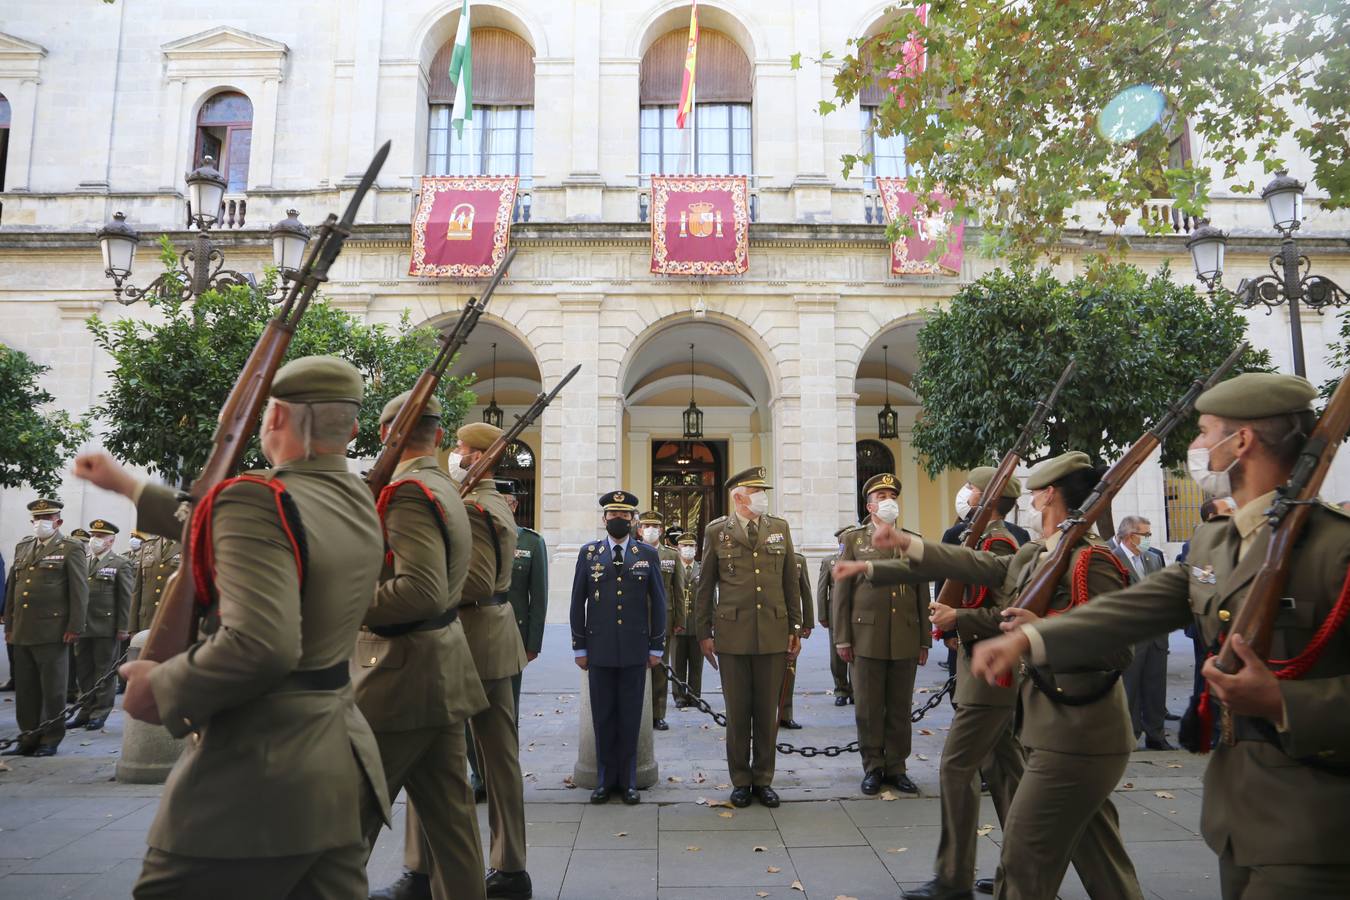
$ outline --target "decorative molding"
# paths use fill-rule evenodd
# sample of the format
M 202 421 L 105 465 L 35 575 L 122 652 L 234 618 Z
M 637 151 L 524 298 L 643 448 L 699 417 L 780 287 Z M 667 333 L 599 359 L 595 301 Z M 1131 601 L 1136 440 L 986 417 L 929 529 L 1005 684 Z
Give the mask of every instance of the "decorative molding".
M 102 311 L 105 301 L 71 299 L 59 299 L 55 301 L 59 311 L 60 319 L 70 321 L 83 321 Z
M 164 44 L 161 48 L 165 59 L 165 78 L 187 77 L 209 78 L 256 77 L 282 79 L 288 50 L 286 44 L 229 26 L 221 26 Z
M 42 58 L 46 56 L 48 51 L 43 46 L 0 31 L 0 78 L 10 78 L 35 81 L 39 79 Z

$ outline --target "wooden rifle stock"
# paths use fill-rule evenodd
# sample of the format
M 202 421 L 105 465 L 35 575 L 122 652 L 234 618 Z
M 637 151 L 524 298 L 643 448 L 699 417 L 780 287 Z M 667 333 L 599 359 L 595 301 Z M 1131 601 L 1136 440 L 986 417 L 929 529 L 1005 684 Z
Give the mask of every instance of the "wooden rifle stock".
M 1073 551 L 1108 507 L 1115 496 L 1152 453 L 1182 421 L 1188 418 L 1199 396 L 1225 377 L 1249 347 L 1243 341 L 1208 378 L 1197 379 L 1183 396 L 1173 404 L 1161 420 L 1134 443 L 1120 460 L 1109 468 L 1079 509 L 1070 511 L 1070 515 L 1059 527 L 1062 536 L 1055 549 L 1035 573 L 1015 604 L 1019 608 L 1027 609 L 1041 617 L 1045 616 L 1056 589 L 1068 568 Z
M 460 486 L 460 498 L 467 497 L 486 474 L 494 468 L 512 441 L 516 440 L 523 431 L 538 418 L 566 384 L 570 382 L 581 368 L 578 363 L 547 395 L 540 393 L 524 414 L 518 414 L 515 422 L 508 430 L 504 431 L 471 467 Z
M 255 432 L 274 377 L 289 346 L 299 322 L 348 236 L 363 198 L 373 184 L 389 152 L 391 142 L 386 142 L 377 152 L 350 201 L 341 220 L 331 213 L 322 225 L 301 269 L 293 276 L 275 317 L 268 322 L 221 410 L 206 463 L 189 490 L 189 504 L 198 503 L 221 482 L 237 473 L 246 448 Z M 183 550 L 179 569 L 167 582 L 140 658 L 159 663 L 185 651 L 196 640 L 198 619 L 202 608 L 197 599 L 191 557 L 191 515 L 184 515 L 180 541 Z
M 497 269 L 482 295 L 466 304 L 454 326 L 443 338 L 437 356 L 419 376 L 409 397 L 390 424 L 384 447 L 365 479 L 376 499 L 389 483 L 406 449 L 410 435 L 423 415 L 442 378 L 475 327 L 514 258 L 516 251 L 513 247 L 507 254 Z
M 991 479 L 982 492 L 981 501 L 971 518 L 962 545 L 969 549 L 974 549 L 988 526 L 1003 491 L 1040 430 L 1059 395 L 1074 371 L 1076 364 L 1071 359 L 1048 394 L 1040 400 L 1012 449 L 1006 453 Z M 960 608 L 963 604 L 964 583 L 949 578 L 945 580 L 937 599 L 937 603 L 953 608 Z

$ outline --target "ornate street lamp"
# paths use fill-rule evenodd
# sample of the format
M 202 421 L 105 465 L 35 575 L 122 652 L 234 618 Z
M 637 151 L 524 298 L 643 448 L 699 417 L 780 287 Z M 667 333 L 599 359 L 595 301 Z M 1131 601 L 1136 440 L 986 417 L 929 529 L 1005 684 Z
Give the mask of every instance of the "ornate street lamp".
M 898 439 L 898 415 L 889 402 L 889 380 L 888 345 L 883 345 L 884 367 L 885 404 L 878 414 L 878 434 L 881 439 Z
M 497 343 L 495 342 L 491 345 L 492 353 L 492 392 L 489 406 L 483 410 L 483 422 L 500 428 L 503 420 L 503 411 L 497 404 L 495 398 L 495 392 L 497 373 Z
M 691 391 L 690 404 L 683 414 L 683 437 L 687 440 L 695 440 L 703 438 L 703 412 L 696 406 L 695 399 L 694 350 L 695 346 L 692 342 L 689 346 L 691 361 L 690 367 L 691 381 Z

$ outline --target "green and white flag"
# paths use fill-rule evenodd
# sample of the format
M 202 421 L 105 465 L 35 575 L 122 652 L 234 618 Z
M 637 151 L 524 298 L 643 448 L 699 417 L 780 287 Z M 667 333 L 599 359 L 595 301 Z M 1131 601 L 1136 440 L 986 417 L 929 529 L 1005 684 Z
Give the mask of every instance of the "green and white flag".
M 465 120 L 472 122 L 472 97 L 471 80 L 472 65 L 471 52 L 470 7 L 469 0 L 464 0 L 458 26 L 448 75 L 455 84 L 455 93 L 452 111 L 452 121 L 458 137 L 462 139 Z

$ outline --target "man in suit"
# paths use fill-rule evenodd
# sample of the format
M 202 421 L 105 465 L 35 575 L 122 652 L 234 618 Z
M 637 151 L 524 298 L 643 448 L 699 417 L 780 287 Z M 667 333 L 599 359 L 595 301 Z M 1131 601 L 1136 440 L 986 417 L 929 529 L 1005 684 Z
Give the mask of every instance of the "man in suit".
M 681 572 L 682 591 L 679 597 L 670 599 L 670 613 L 673 623 L 671 628 L 673 648 L 671 652 L 672 666 L 676 678 L 686 683 L 693 694 L 701 694 L 702 686 L 701 681 L 703 658 L 699 648 L 694 611 L 694 598 L 701 571 L 701 563 L 697 560 L 698 540 L 691 531 L 680 535 L 678 544 Z M 692 706 L 693 698 L 676 688 L 675 701 L 677 709 Z
M 849 667 L 838 654 L 836 650 L 830 616 L 834 583 L 832 570 L 843 551 L 843 536 L 855 526 L 847 525 L 836 531 L 834 535 L 839 542 L 836 552 L 822 560 L 816 587 L 817 611 L 819 624 L 829 632 L 827 649 L 833 685 L 834 704 L 840 708 L 854 702 Z
M 1136 740 L 1143 734 L 1146 748 L 1152 750 L 1176 750 L 1165 734 L 1167 660 L 1168 656 L 1168 637 L 1160 634 L 1136 645 L 1133 660 L 1122 676 L 1130 706 L 1132 723 Z M 1152 528 L 1148 519 L 1132 515 L 1123 517 L 1118 525 L 1113 553 L 1124 565 L 1131 584 L 1137 583 L 1163 567 L 1159 557 L 1151 551 Z
M 85 631 L 74 645 L 78 686 L 81 695 L 88 693 L 116 661 L 120 645 L 128 636 L 134 574 L 131 561 L 112 551 L 113 540 L 119 529 L 106 519 L 95 519 L 90 525 L 89 589 Z M 91 731 L 101 730 L 114 706 L 117 681 L 115 674 L 99 686 L 98 690 L 87 697 L 74 717 L 66 722 L 69 729 L 82 726 Z
M 677 552 L 661 541 L 664 528 L 664 518 L 659 512 L 649 511 L 642 514 L 638 522 L 637 536 L 648 546 L 656 550 L 660 560 L 660 577 L 668 604 L 673 608 L 676 599 L 683 594 L 682 573 Z M 651 670 L 653 729 L 663 731 L 668 730 L 669 726 L 665 719 L 668 697 L 668 679 L 664 665 Z M 667 621 L 667 631 L 663 663 L 669 664 L 673 644 L 675 616 L 669 615 Z
M 590 797 L 593 804 L 607 803 L 613 793 L 620 793 L 626 805 L 641 802 L 637 786 L 637 750 L 646 686 L 646 671 L 662 664 L 666 632 L 666 597 L 657 549 L 634 538 L 632 528 L 639 503 L 635 495 L 619 489 L 599 497 L 607 538 L 583 545 L 577 559 L 571 596 L 570 621 L 575 662 L 587 675 L 598 766 L 598 785 Z

